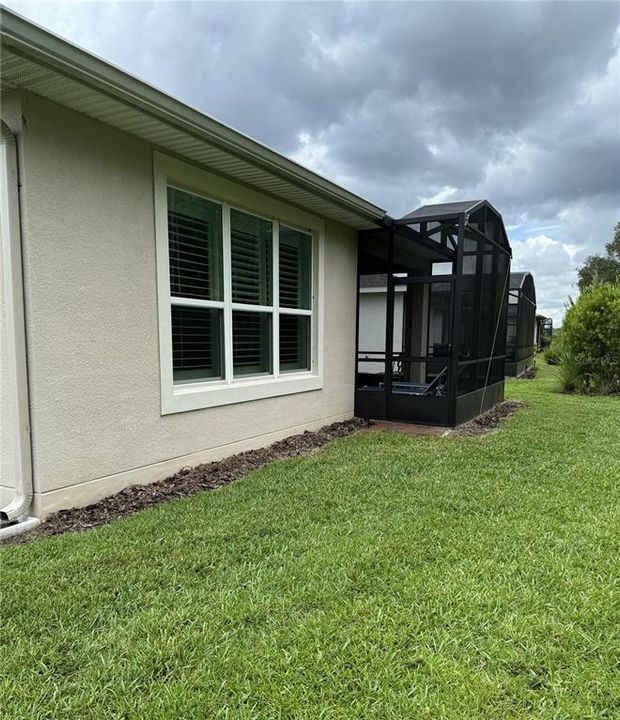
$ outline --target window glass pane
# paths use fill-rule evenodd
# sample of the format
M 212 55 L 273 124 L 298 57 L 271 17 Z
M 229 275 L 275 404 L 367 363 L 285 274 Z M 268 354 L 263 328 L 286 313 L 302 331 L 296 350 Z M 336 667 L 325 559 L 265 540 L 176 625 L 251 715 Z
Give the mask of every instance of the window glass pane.
M 233 376 L 254 375 L 272 373 L 272 315 L 268 313 L 261 313 L 241 311 L 233 311 Z
M 192 382 L 222 378 L 223 358 L 222 321 L 223 313 L 220 309 L 171 306 L 172 324 L 173 378 L 175 383 Z
M 231 252 L 232 274 L 232 298 L 234 302 L 258 305 L 272 305 L 272 260 L 273 224 L 269 221 L 237 210 L 231 209 Z
M 279 300 L 281 306 L 300 309 L 310 309 L 311 295 L 312 236 L 282 225 L 280 229 L 279 242 Z
M 280 370 L 283 372 L 295 370 L 310 370 L 310 316 L 287 315 L 281 314 L 279 325 L 279 346 Z
M 453 267 L 452 262 L 433 262 L 432 265 L 432 275 L 445 275 L 452 274 Z
M 221 206 L 196 195 L 168 186 L 168 227 L 170 282 L 172 296 L 214 300 L 222 300 L 222 210 Z

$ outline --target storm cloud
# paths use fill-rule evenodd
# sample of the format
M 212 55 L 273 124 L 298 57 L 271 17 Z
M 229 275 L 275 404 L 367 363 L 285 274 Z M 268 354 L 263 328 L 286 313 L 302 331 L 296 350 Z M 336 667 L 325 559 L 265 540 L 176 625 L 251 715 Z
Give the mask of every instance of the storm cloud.
M 513 268 L 535 273 L 540 311 L 560 321 L 568 294 L 575 294 L 576 266 L 589 254 L 601 252 L 620 216 L 620 6 L 616 3 L 253 3 L 7 3 L 11 8 L 137 76 L 357 192 L 397 217 L 425 202 L 487 197 L 503 214 L 513 246 Z

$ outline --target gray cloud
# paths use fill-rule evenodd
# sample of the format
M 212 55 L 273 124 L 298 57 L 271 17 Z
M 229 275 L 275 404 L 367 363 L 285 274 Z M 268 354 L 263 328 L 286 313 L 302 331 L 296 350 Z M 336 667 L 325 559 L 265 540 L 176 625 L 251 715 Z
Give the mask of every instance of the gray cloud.
M 537 278 L 539 305 L 559 322 L 568 292 L 574 292 L 575 265 L 588 254 L 601 251 L 620 213 L 620 6 L 615 3 L 178 3 L 8 3 L 11 7 L 67 38 L 376 202 L 399 216 L 424 200 L 487 196 L 504 215 L 514 245 L 514 268 L 532 270 Z

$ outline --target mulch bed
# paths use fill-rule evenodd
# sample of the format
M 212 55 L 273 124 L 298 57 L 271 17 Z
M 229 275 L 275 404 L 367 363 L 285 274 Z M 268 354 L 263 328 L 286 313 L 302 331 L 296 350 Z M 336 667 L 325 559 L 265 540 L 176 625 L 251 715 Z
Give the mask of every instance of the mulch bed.
M 496 431 L 500 426 L 504 422 L 519 410 L 524 407 L 526 403 L 515 401 L 505 401 L 496 405 L 492 408 L 475 418 L 457 427 L 448 433 L 451 435 L 462 436 L 477 436 L 487 434 Z
M 170 500 L 186 497 L 208 490 L 216 489 L 229 484 L 245 475 L 262 467 L 272 460 L 297 457 L 308 454 L 336 439 L 352 434 L 368 427 L 371 422 L 357 418 L 332 424 L 315 431 L 309 431 L 284 439 L 266 447 L 248 451 L 214 462 L 183 468 L 168 478 L 148 484 L 130 486 L 115 494 L 85 507 L 62 510 L 49 516 L 41 525 L 29 532 L 9 538 L 2 544 L 20 544 L 34 539 L 96 528 L 154 505 Z
M 537 374 L 537 365 L 532 365 L 527 368 L 521 373 L 517 377 L 517 379 L 534 379 Z
M 133 485 L 96 503 L 84 507 L 62 510 L 49 516 L 41 525 L 29 532 L 6 539 L 2 544 L 21 544 L 35 539 L 96 528 L 154 505 L 175 499 L 191 496 L 204 491 L 218 489 L 264 466 L 270 461 L 307 455 L 336 439 L 369 428 L 374 422 L 358 418 L 332 424 L 316 431 L 308 431 L 277 442 L 267 447 L 248 451 L 214 462 L 183 468 L 170 477 L 144 485 Z M 526 404 L 521 402 L 504 401 L 472 420 L 446 433 L 450 435 L 463 436 L 483 435 L 497 430 L 502 423 Z

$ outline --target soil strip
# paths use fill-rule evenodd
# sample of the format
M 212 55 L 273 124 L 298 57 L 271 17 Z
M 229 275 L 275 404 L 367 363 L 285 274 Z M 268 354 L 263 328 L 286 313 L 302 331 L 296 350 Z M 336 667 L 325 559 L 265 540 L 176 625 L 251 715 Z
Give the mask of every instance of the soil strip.
M 537 374 L 537 365 L 532 365 L 527 367 L 524 371 L 517 376 L 517 379 L 534 379 Z
M 130 486 L 117 493 L 88 506 L 61 510 L 49 516 L 41 525 L 29 532 L 9 538 L 1 544 L 21 544 L 35 539 L 96 528 L 154 505 L 222 487 L 264 466 L 270 461 L 307 455 L 337 439 L 368 428 L 372 425 L 372 421 L 356 418 L 329 425 L 315 431 L 309 431 L 284 439 L 266 447 L 240 453 L 216 462 L 181 468 L 176 474 L 150 484 Z M 483 435 L 497 430 L 502 423 L 526 404 L 521 402 L 504 401 L 472 420 L 446 433 L 453 436 L 474 436 Z
M 500 426 L 504 422 L 526 405 L 526 403 L 515 401 L 503 401 L 477 417 L 451 430 L 448 434 L 454 436 L 477 436 L 487 434 L 496 431 Z

